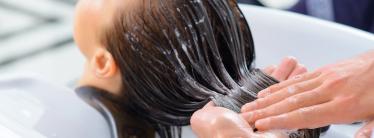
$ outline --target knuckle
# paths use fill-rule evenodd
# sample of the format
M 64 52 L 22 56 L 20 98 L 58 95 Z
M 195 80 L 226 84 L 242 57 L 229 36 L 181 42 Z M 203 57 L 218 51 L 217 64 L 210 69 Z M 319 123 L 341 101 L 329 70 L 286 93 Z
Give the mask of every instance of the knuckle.
M 298 92 L 298 91 L 302 90 L 303 86 L 302 84 L 296 84 L 292 86 L 288 89 L 291 90 L 293 89 L 294 93 Z M 290 92 L 291 92 L 291 91 L 290 90 Z
M 280 86 L 281 87 L 279 83 L 275 84 L 269 87 L 267 90 L 268 93 L 271 93 L 278 90 L 279 88 L 280 90 Z
M 261 108 L 267 105 L 268 105 L 269 101 L 269 98 L 267 97 L 259 99 L 254 103 L 258 108 Z
M 329 89 L 333 89 L 337 88 L 343 84 L 344 83 L 345 83 L 347 78 L 345 77 L 340 76 L 338 77 L 333 78 L 327 82 L 327 88 Z
M 287 99 L 287 103 L 285 104 L 287 104 L 291 107 L 296 107 L 300 105 L 301 103 L 302 105 L 301 101 L 302 102 L 297 96 L 293 96 L 288 98 Z
M 291 78 L 295 81 L 303 80 L 302 79 L 303 77 L 304 79 L 305 75 L 297 75 Z
M 304 80 L 313 76 L 313 73 L 308 73 L 300 75 L 300 80 Z M 306 70 L 306 69 L 304 66 L 305 70 Z
M 333 78 L 333 80 L 341 81 L 346 80 L 346 79 L 348 75 L 348 73 L 342 69 L 333 69 L 335 70 L 330 70 L 328 74 L 330 78 Z
M 302 108 L 297 111 L 298 113 L 299 118 L 301 118 L 301 121 L 309 122 L 311 121 L 309 117 L 310 117 L 310 115 L 314 110 L 314 108 L 312 107 L 305 107 L 307 108 Z
M 314 90 L 310 92 L 310 97 L 308 98 L 314 98 L 312 99 L 318 98 L 316 99 L 320 98 L 323 98 L 324 94 L 323 95 L 323 91 L 320 91 Z
M 309 79 L 315 77 L 313 76 L 317 76 L 319 74 L 318 72 L 306 73 L 307 72 L 307 68 L 303 67 L 299 70 L 302 70 L 303 74 L 298 75 L 294 76 L 292 80 L 295 82 L 297 82 Z

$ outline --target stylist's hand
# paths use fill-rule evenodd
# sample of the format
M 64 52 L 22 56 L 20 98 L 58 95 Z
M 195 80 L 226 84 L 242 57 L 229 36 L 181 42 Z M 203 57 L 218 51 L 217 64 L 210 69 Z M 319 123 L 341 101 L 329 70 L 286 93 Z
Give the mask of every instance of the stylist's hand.
M 339 63 L 327 66 L 316 71 L 295 77 L 270 87 L 264 90 L 259 93 L 259 99 L 242 107 L 242 115 L 247 121 L 251 123 L 255 122 L 255 126 L 260 130 L 264 130 L 281 128 L 286 129 L 309 128 L 315 128 L 337 123 L 349 123 L 361 120 L 368 120 L 374 117 L 374 52 L 371 51 L 351 59 L 339 62 Z
M 298 61 L 293 57 L 285 57 L 278 66 L 274 65 L 268 67 L 263 70 L 265 73 L 275 78 L 280 81 L 283 81 L 298 75 L 306 73 L 307 71 L 306 67 L 303 65 L 298 63 Z
M 203 108 L 195 112 L 191 118 L 191 126 L 196 135 L 200 138 L 231 138 L 235 137 L 242 138 L 249 138 L 253 130 L 249 124 L 242 118 L 236 113 L 228 109 L 221 107 L 215 107 L 211 101 Z
M 238 114 L 228 109 L 221 107 L 215 107 L 211 101 L 203 108 L 199 110 L 194 113 L 191 119 L 191 126 L 196 135 L 200 138 L 265 138 L 270 137 L 285 138 L 289 137 L 287 133 L 283 131 L 273 131 L 258 133 L 254 133 L 252 127 Z

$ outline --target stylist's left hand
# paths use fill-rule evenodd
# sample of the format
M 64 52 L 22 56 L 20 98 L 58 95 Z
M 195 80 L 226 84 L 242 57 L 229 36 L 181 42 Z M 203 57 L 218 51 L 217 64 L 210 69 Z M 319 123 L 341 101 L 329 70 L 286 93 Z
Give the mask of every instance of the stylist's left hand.
M 275 130 L 264 132 L 256 132 L 258 133 L 253 132 L 253 128 L 237 113 L 225 108 L 221 107 L 215 107 L 211 101 L 203 108 L 199 110 L 194 113 L 191 119 L 191 126 L 196 135 L 200 138 L 266 138 L 270 137 L 283 138 L 288 138 L 288 133 L 284 131 L 280 130 Z
M 235 137 L 240 138 L 250 138 L 250 136 L 253 132 L 253 130 L 249 124 L 242 118 L 236 113 L 228 109 L 221 107 L 215 107 L 211 101 L 203 108 L 195 112 L 191 118 L 191 126 L 196 135 L 200 138 L 231 138 Z

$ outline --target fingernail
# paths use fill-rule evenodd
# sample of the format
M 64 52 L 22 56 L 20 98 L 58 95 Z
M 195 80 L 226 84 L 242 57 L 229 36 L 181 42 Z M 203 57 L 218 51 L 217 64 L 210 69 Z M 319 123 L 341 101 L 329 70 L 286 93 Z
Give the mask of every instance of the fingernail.
M 253 103 L 249 103 L 243 106 L 242 108 L 242 112 L 247 112 L 255 110 L 257 107 L 257 103 L 255 102 L 251 102 Z

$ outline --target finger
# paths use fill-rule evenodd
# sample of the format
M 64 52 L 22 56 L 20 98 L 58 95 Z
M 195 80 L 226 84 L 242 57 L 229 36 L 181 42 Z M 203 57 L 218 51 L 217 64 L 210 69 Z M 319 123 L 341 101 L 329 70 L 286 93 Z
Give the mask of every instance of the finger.
M 299 109 L 315 105 L 319 105 L 320 104 L 325 103 L 331 100 L 328 95 L 328 93 L 325 93 L 318 88 L 310 91 L 301 93 L 293 96 L 291 96 L 279 102 L 262 109 L 256 110 L 252 112 L 245 113 L 243 116 L 247 121 L 251 123 L 261 119 L 286 113 L 289 112 Z
M 271 105 L 279 102 L 287 98 L 300 93 L 304 92 L 309 91 L 318 87 L 322 84 L 318 79 L 317 77 L 316 79 L 310 80 L 296 84 L 290 86 L 282 89 L 281 90 L 263 98 L 258 99 L 253 102 L 246 104 L 243 106 L 241 111 L 244 112 L 249 112 L 255 110 L 261 109 Z
M 360 129 L 359 130 L 356 134 L 355 138 L 370 138 L 371 134 L 373 133 L 374 127 L 374 120 L 370 121 L 372 122 L 369 122 L 364 126 Z
M 272 65 L 267 67 L 263 70 L 266 74 L 271 75 L 277 67 L 276 65 Z
M 263 90 L 258 93 L 258 98 L 263 98 L 282 89 L 286 87 L 288 87 L 297 83 L 303 82 L 314 79 L 320 76 L 321 73 L 319 72 L 310 72 L 312 73 L 308 73 L 300 75 L 295 76 L 291 79 L 285 81 L 274 85 L 269 87 L 269 88 Z
M 274 71 L 271 76 L 272 76 L 280 81 L 283 81 L 287 79 L 289 75 L 290 75 L 297 65 L 297 63 L 296 58 L 292 57 L 288 57 L 284 59 L 283 60 L 276 70 L 274 70 Z
M 307 68 L 303 65 L 302 64 L 298 64 L 297 66 L 293 71 L 289 77 L 288 75 L 288 79 L 293 77 L 299 75 L 303 74 L 307 72 Z
M 334 109 L 340 105 L 335 102 L 327 102 L 329 103 L 325 103 L 318 105 L 312 106 L 300 109 L 284 114 L 267 118 L 256 121 L 255 126 L 258 129 L 262 131 L 272 129 L 293 129 L 312 128 L 316 128 L 328 125 L 337 121 L 338 118 L 339 119 L 338 115 L 341 113 L 335 111 Z

